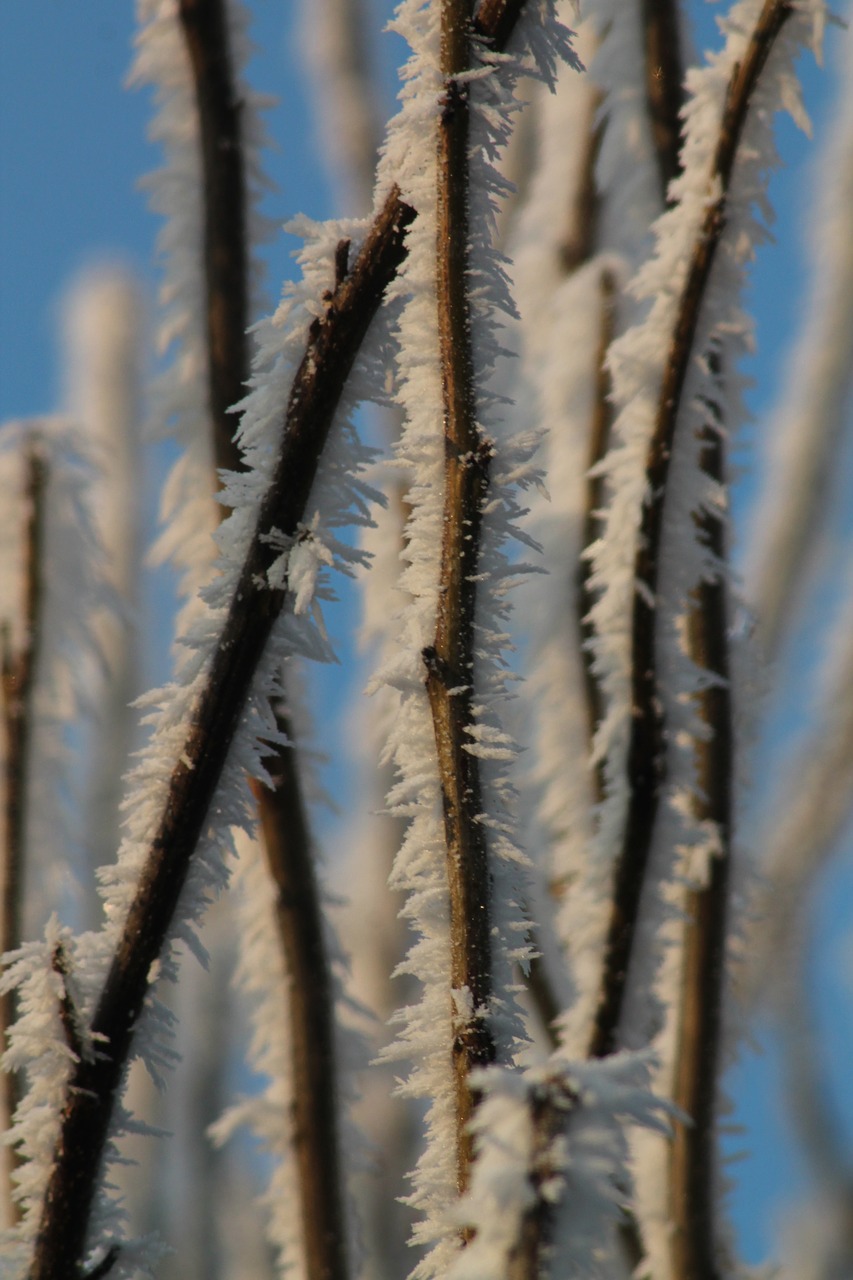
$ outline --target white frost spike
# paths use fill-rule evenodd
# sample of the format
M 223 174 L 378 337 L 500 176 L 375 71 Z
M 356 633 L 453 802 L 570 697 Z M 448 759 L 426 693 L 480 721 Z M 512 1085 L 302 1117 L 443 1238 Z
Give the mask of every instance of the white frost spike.
M 636 1126 L 667 1134 L 666 1104 L 652 1096 L 650 1080 L 653 1063 L 646 1055 L 621 1053 L 599 1062 L 573 1062 L 560 1052 L 545 1064 L 519 1072 L 497 1067 L 478 1072 L 476 1084 L 484 1096 L 472 1123 L 477 1153 L 470 1190 L 452 1213 L 457 1224 L 476 1233 L 450 1267 L 449 1280 L 505 1280 L 512 1251 L 519 1245 L 525 1216 L 543 1202 L 559 1211 L 546 1216 L 544 1258 L 553 1260 L 551 1274 L 578 1280 L 595 1280 L 618 1273 L 619 1252 L 616 1229 L 630 1203 L 630 1189 L 624 1179 L 629 1160 L 627 1131 Z

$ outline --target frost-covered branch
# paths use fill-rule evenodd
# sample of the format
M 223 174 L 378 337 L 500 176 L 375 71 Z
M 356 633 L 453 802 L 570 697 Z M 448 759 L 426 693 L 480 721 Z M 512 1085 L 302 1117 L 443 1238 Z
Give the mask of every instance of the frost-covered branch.
M 43 533 L 47 465 L 37 441 L 26 446 L 23 506 L 24 511 L 21 618 L 2 620 L 2 669 L 0 675 L 3 699 L 4 777 L 2 872 L 2 912 L 0 916 L 0 955 L 21 946 L 24 899 L 27 797 L 30 779 L 34 684 L 39 650 L 42 643 Z M 9 1129 L 20 1094 L 18 1073 L 10 1070 L 3 1075 L 3 1132 Z M 0 1050 L 5 1047 L 7 1034 L 16 1018 L 16 994 L 11 990 L 0 995 Z M 8 1147 L 3 1159 L 8 1203 L 14 1205 L 8 1175 L 13 1153 Z M 13 649 L 12 633 L 21 638 Z
M 280 556 L 281 536 L 294 538 L 303 517 L 335 409 L 365 333 L 402 258 L 404 230 L 414 215 L 392 191 L 369 233 L 348 276 L 341 281 L 310 328 L 307 348 L 290 391 L 280 456 L 201 692 L 169 780 L 163 809 L 152 834 L 146 861 L 89 1027 L 88 1038 L 100 1046 L 97 1054 L 76 1064 L 69 1079 L 53 1166 L 46 1191 L 30 1280 L 73 1280 L 82 1254 L 97 1175 L 133 1035 L 201 833 L 257 668 L 274 624 L 286 603 L 286 588 L 257 589 Z
M 441 0 L 440 67 L 446 83 L 438 126 L 436 255 L 438 322 L 444 418 L 444 509 L 438 609 L 434 645 L 423 652 L 443 797 L 450 912 L 452 988 L 467 995 L 468 1014 L 460 1012 L 453 1049 L 456 1092 L 458 1180 L 461 1189 L 467 1185 L 472 1152 L 469 1124 L 474 1103 L 470 1085 L 470 1072 L 494 1059 L 494 1045 L 485 1014 L 492 995 L 490 886 L 478 759 L 469 750 L 474 719 L 474 624 L 482 513 L 487 492 L 491 447 L 477 427 L 468 289 L 469 195 L 468 157 L 469 130 L 467 73 L 471 68 L 468 0 Z
M 695 338 L 706 290 L 725 225 L 730 181 L 750 102 L 773 45 L 794 8 L 783 0 L 766 0 L 750 35 L 742 58 L 734 66 L 727 86 L 722 117 L 707 176 L 707 201 L 686 262 L 669 338 L 646 461 L 645 488 L 634 565 L 635 584 L 631 633 L 631 715 L 627 761 L 629 794 L 622 846 L 616 868 L 604 974 L 590 1047 L 593 1056 L 605 1056 L 618 1046 L 620 1020 L 653 831 L 666 771 L 666 736 L 662 682 L 657 660 L 657 603 L 665 500 L 676 431 L 688 369 L 696 357 Z

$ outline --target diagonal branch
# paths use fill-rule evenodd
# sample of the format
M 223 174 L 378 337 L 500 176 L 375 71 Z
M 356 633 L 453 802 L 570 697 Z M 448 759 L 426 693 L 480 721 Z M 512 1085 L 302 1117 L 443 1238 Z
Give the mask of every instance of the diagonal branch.
M 405 254 L 404 234 L 415 215 L 393 188 L 368 234 L 350 274 L 336 288 L 323 314 L 311 323 L 306 351 L 292 385 L 283 431 L 282 449 L 207 677 L 171 779 L 162 814 L 88 1034 L 103 1046 L 95 1060 L 76 1064 L 68 1084 L 55 1157 L 44 1201 L 29 1280 L 74 1280 L 85 1244 L 86 1228 L 110 1120 L 136 1026 L 151 980 L 153 966 L 164 946 L 193 853 L 208 814 L 257 667 L 274 624 L 286 603 L 286 590 L 258 589 L 279 553 L 269 539 L 273 530 L 294 537 L 305 511 L 332 419 L 345 383 L 371 321 Z
M 665 727 L 657 665 L 655 607 L 659 573 L 664 504 L 679 411 L 703 299 L 725 224 L 725 213 L 733 167 L 752 95 L 775 40 L 793 10 L 788 0 L 766 0 L 742 61 L 735 66 L 728 88 L 709 179 L 720 194 L 710 201 L 696 237 L 685 276 L 665 364 L 646 468 L 648 496 L 642 511 L 635 564 L 636 587 L 632 624 L 632 718 L 628 754 L 629 801 L 622 848 L 618 857 L 602 987 L 590 1045 L 591 1056 L 604 1057 L 617 1049 L 620 1021 L 652 835 L 666 769 Z
M 0 678 L 5 757 L 4 764 L 4 836 L 2 852 L 2 898 L 0 902 L 0 955 L 21 945 L 26 847 L 26 812 L 30 775 L 35 677 L 41 638 L 44 513 L 48 469 L 37 444 L 29 444 L 25 457 L 23 562 L 22 569 L 23 592 L 20 648 L 12 653 L 9 624 L 4 627 Z M 10 1127 L 20 1096 L 20 1081 L 15 1071 L 3 1074 L 3 1131 Z M 0 1053 L 5 1049 L 7 1033 L 18 1015 L 14 990 L 0 996 Z M 15 1159 L 14 1149 L 7 1147 L 4 1160 L 4 1177 L 12 1214 L 17 1214 L 17 1202 L 11 1199 L 11 1168 Z

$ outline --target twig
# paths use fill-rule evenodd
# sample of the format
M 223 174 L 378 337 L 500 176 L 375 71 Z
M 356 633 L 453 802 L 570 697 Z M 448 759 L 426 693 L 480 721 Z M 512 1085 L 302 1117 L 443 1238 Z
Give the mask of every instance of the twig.
M 204 245 L 209 399 L 214 433 L 214 449 L 217 469 L 234 471 L 242 469 L 241 455 L 234 439 L 235 416 L 230 410 L 243 398 L 249 367 L 247 330 L 249 322 L 248 283 L 248 251 L 245 166 L 241 130 L 241 107 L 234 90 L 225 0 L 179 0 L 178 12 L 192 69 L 199 117 L 204 190 Z
M 470 0 L 442 0 L 440 66 L 446 81 L 438 128 L 436 249 L 438 322 L 444 416 L 444 517 L 435 640 L 423 653 L 443 799 L 450 913 L 452 989 L 466 993 L 472 1014 L 464 1019 L 456 1012 L 452 1054 L 456 1089 L 457 1143 L 457 1180 L 460 1192 L 467 1188 L 474 1146 L 468 1126 L 476 1100 L 469 1085 L 469 1072 L 494 1060 L 495 1046 L 486 1016 L 492 990 L 490 882 L 485 832 L 481 821 L 481 788 L 478 760 L 469 750 L 473 725 L 474 626 L 482 512 L 486 497 L 492 447 L 477 426 L 467 273 L 469 256 L 468 171 L 469 106 L 467 86 L 458 79 L 471 67 L 471 36 L 475 33 L 501 48 L 510 37 L 523 3 L 482 3 L 473 24 Z
M 333 989 L 326 952 L 308 819 L 293 745 L 277 747 L 267 768 L 276 785 L 253 784 L 266 860 L 278 895 L 277 925 L 289 980 L 286 1002 L 294 1082 L 293 1104 L 303 1249 L 308 1280 L 345 1280 L 348 1272 L 337 1100 L 340 1095 L 336 1080 Z M 247 329 L 249 310 L 246 174 L 240 108 L 234 88 L 227 10 L 224 0 L 181 0 L 179 12 L 192 68 L 200 124 L 204 198 L 209 394 L 217 474 L 245 469 L 233 436 L 236 419 L 230 409 L 242 397 L 249 374 Z M 348 270 L 349 241 L 341 240 L 335 252 L 335 292 L 343 286 Z M 294 739 L 291 721 L 283 705 L 276 708 L 277 727 L 290 744 Z M 299 899 L 299 910 L 287 909 L 295 892 Z
M 726 588 L 722 568 L 726 554 L 724 517 L 706 510 L 694 517 L 704 541 L 720 568 L 715 576 L 705 578 L 697 588 L 688 621 L 688 640 L 692 658 L 716 679 L 695 698 L 709 735 L 695 743 L 697 775 L 693 807 L 696 818 L 715 827 L 719 848 L 711 855 L 707 884 L 687 891 L 681 1000 L 673 1102 L 691 1118 L 691 1125 L 676 1124 L 670 1155 L 670 1210 L 674 1228 L 671 1239 L 672 1274 L 679 1280 L 713 1280 L 717 1276 L 715 1115 L 721 1053 L 722 1016 L 730 866 L 734 745 L 730 691 Z M 709 421 L 704 430 L 700 464 L 707 474 L 722 483 L 724 475 L 724 448 L 717 406 L 709 405 Z
M 519 1238 L 508 1259 L 507 1280 L 539 1280 L 543 1273 L 544 1252 L 551 1234 L 551 1223 L 555 1210 L 553 1195 L 553 1180 L 559 1168 L 554 1158 L 554 1143 L 569 1124 L 571 1113 L 578 1102 L 578 1094 L 563 1081 L 555 1079 L 531 1091 L 529 1102 L 532 1131 L 531 1156 L 528 1178 L 536 1196 L 534 1204 L 523 1216 Z
M 663 205 L 669 207 L 672 203 L 669 193 L 670 182 L 682 171 L 680 158 L 682 135 L 680 112 L 684 102 L 683 70 L 678 12 L 676 0 L 641 0 L 641 22 L 644 40 L 646 99 L 654 149 L 658 164 L 659 178 Z
M 599 535 L 600 514 L 604 501 L 604 480 L 594 469 L 607 453 L 613 420 L 613 408 L 610 399 L 610 378 L 606 363 L 606 353 L 614 335 L 616 299 L 616 282 L 612 271 L 603 270 L 600 281 L 601 319 L 600 338 L 596 361 L 596 382 L 594 396 L 594 407 L 590 430 L 582 541 L 583 547 L 589 547 Z M 581 557 L 577 570 L 578 625 L 580 630 L 581 652 L 589 735 L 592 740 L 604 714 L 603 692 L 594 667 L 593 644 L 596 632 L 590 614 L 595 598 L 591 583 L 592 566 L 588 559 Z M 593 796 L 600 804 L 605 794 L 604 762 L 600 761 L 592 771 Z
M 384 292 L 405 256 L 404 233 L 416 214 L 392 188 L 348 276 L 335 292 L 324 313 L 312 322 L 305 354 L 293 383 L 284 424 L 282 450 L 210 668 L 209 675 L 172 775 L 165 806 L 88 1034 L 102 1046 L 95 1061 L 78 1063 L 70 1077 L 52 1172 L 47 1187 L 29 1280 L 75 1280 L 102 1153 L 135 1027 L 148 989 L 152 965 L 162 950 L 195 847 L 207 816 L 256 668 L 274 624 L 286 602 L 285 590 L 257 590 L 278 554 L 269 538 L 273 529 L 293 537 L 305 511 L 332 419 L 349 372 Z
M 467 1188 L 473 1151 L 470 1121 L 475 1101 L 468 1081 L 472 1071 L 494 1060 L 495 1047 L 487 1016 L 492 992 L 491 928 L 491 895 L 485 830 L 479 820 L 482 808 L 479 760 L 469 750 L 473 725 L 474 627 L 482 513 L 487 490 L 491 448 L 477 426 L 467 274 L 469 262 L 468 167 L 469 111 L 467 86 L 459 78 L 470 69 L 471 7 L 467 0 L 442 0 L 440 66 L 446 81 L 438 127 L 436 252 L 438 325 L 444 420 L 444 514 L 435 641 L 423 654 L 443 801 L 451 935 L 450 969 L 452 990 L 466 993 L 470 1011 L 466 1017 L 456 1010 L 452 1053 L 456 1092 L 457 1146 L 457 1180 L 460 1192 Z
M 2 916 L 0 920 L 0 954 L 17 948 L 21 944 L 26 846 L 27 801 L 30 777 L 34 685 L 41 639 L 41 618 L 43 594 L 43 559 L 44 511 L 48 469 L 37 444 L 29 444 L 25 457 L 23 556 L 22 572 L 23 590 L 20 649 L 12 653 L 9 627 L 4 629 L 1 678 L 5 751 L 4 837 L 2 879 Z M 4 1130 L 9 1128 L 20 1098 L 20 1085 L 17 1073 L 10 1071 L 3 1075 Z M 17 1016 L 15 992 L 10 991 L 0 997 L 0 1053 L 5 1048 L 6 1037 Z M 17 1154 L 8 1147 L 4 1163 L 6 1188 L 13 1218 L 19 1215 L 18 1203 L 11 1198 L 11 1169 Z
M 607 942 L 605 971 L 590 1046 L 591 1056 L 605 1057 L 618 1047 L 618 1033 L 641 896 L 661 788 L 665 774 L 665 729 L 655 650 L 655 613 L 665 496 L 677 420 L 703 298 L 723 230 L 731 174 L 751 97 L 775 39 L 793 9 L 785 0 L 766 0 L 742 62 L 735 67 L 729 84 L 719 136 L 709 176 L 721 193 L 709 204 L 694 243 L 664 369 L 655 422 L 646 465 L 648 499 L 643 507 L 637 546 L 632 632 L 632 715 L 627 768 L 631 788 L 623 845 L 618 858 Z

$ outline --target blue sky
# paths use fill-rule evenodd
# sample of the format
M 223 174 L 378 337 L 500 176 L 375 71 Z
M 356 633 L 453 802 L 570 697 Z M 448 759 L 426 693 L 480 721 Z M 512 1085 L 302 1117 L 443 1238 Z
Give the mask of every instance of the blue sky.
M 82 267 L 105 257 L 118 257 L 139 270 L 152 304 L 157 280 L 154 249 L 158 225 L 137 185 L 140 175 L 158 166 L 158 153 L 145 141 L 150 107 L 147 93 L 124 91 L 133 28 L 131 6 L 110 0 L 5 0 L 0 58 L 0 419 L 51 411 L 57 406 L 62 381 L 58 337 L 59 303 L 66 285 Z M 257 0 L 253 34 L 260 51 L 253 65 L 253 83 L 281 100 L 266 122 L 279 148 L 268 157 L 267 168 L 278 188 L 264 209 L 279 224 L 297 211 L 321 218 L 333 212 L 331 189 L 317 158 L 313 124 L 306 106 L 302 61 L 294 49 L 295 6 Z M 772 402 L 802 301 L 803 273 L 801 243 L 810 185 L 811 147 L 788 123 L 780 125 L 780 141 L 786 166 L 773 182 L 777 244 L 762 255 L 755 270 L 752 297 L 758 323 L 758 353 L 751 370 L 757 386 L 750 403 L 757 414 Z M 736 1075 L 740 1111 L 757 1121 L 754 1156 L 742 1166 L 743 1190 L 733 1200 L 742 1240 L 753 1257 L 768 1245 L 767 1208 L 796 1183 L 797 1169 L 776 1111 L 771 1074 L 751 1062 Z M 808 66 L 804 79 L 817 137 L 830 106 L 830 76 Z M 274 296 L 290 267 L 291 240 L 280 234 L 268 252 L 270 292 Z M 711 7 L 693 2 L 702 40 L 713 35 Z M 386 35 L 382 79 L 388 85 L 396 44 Z

